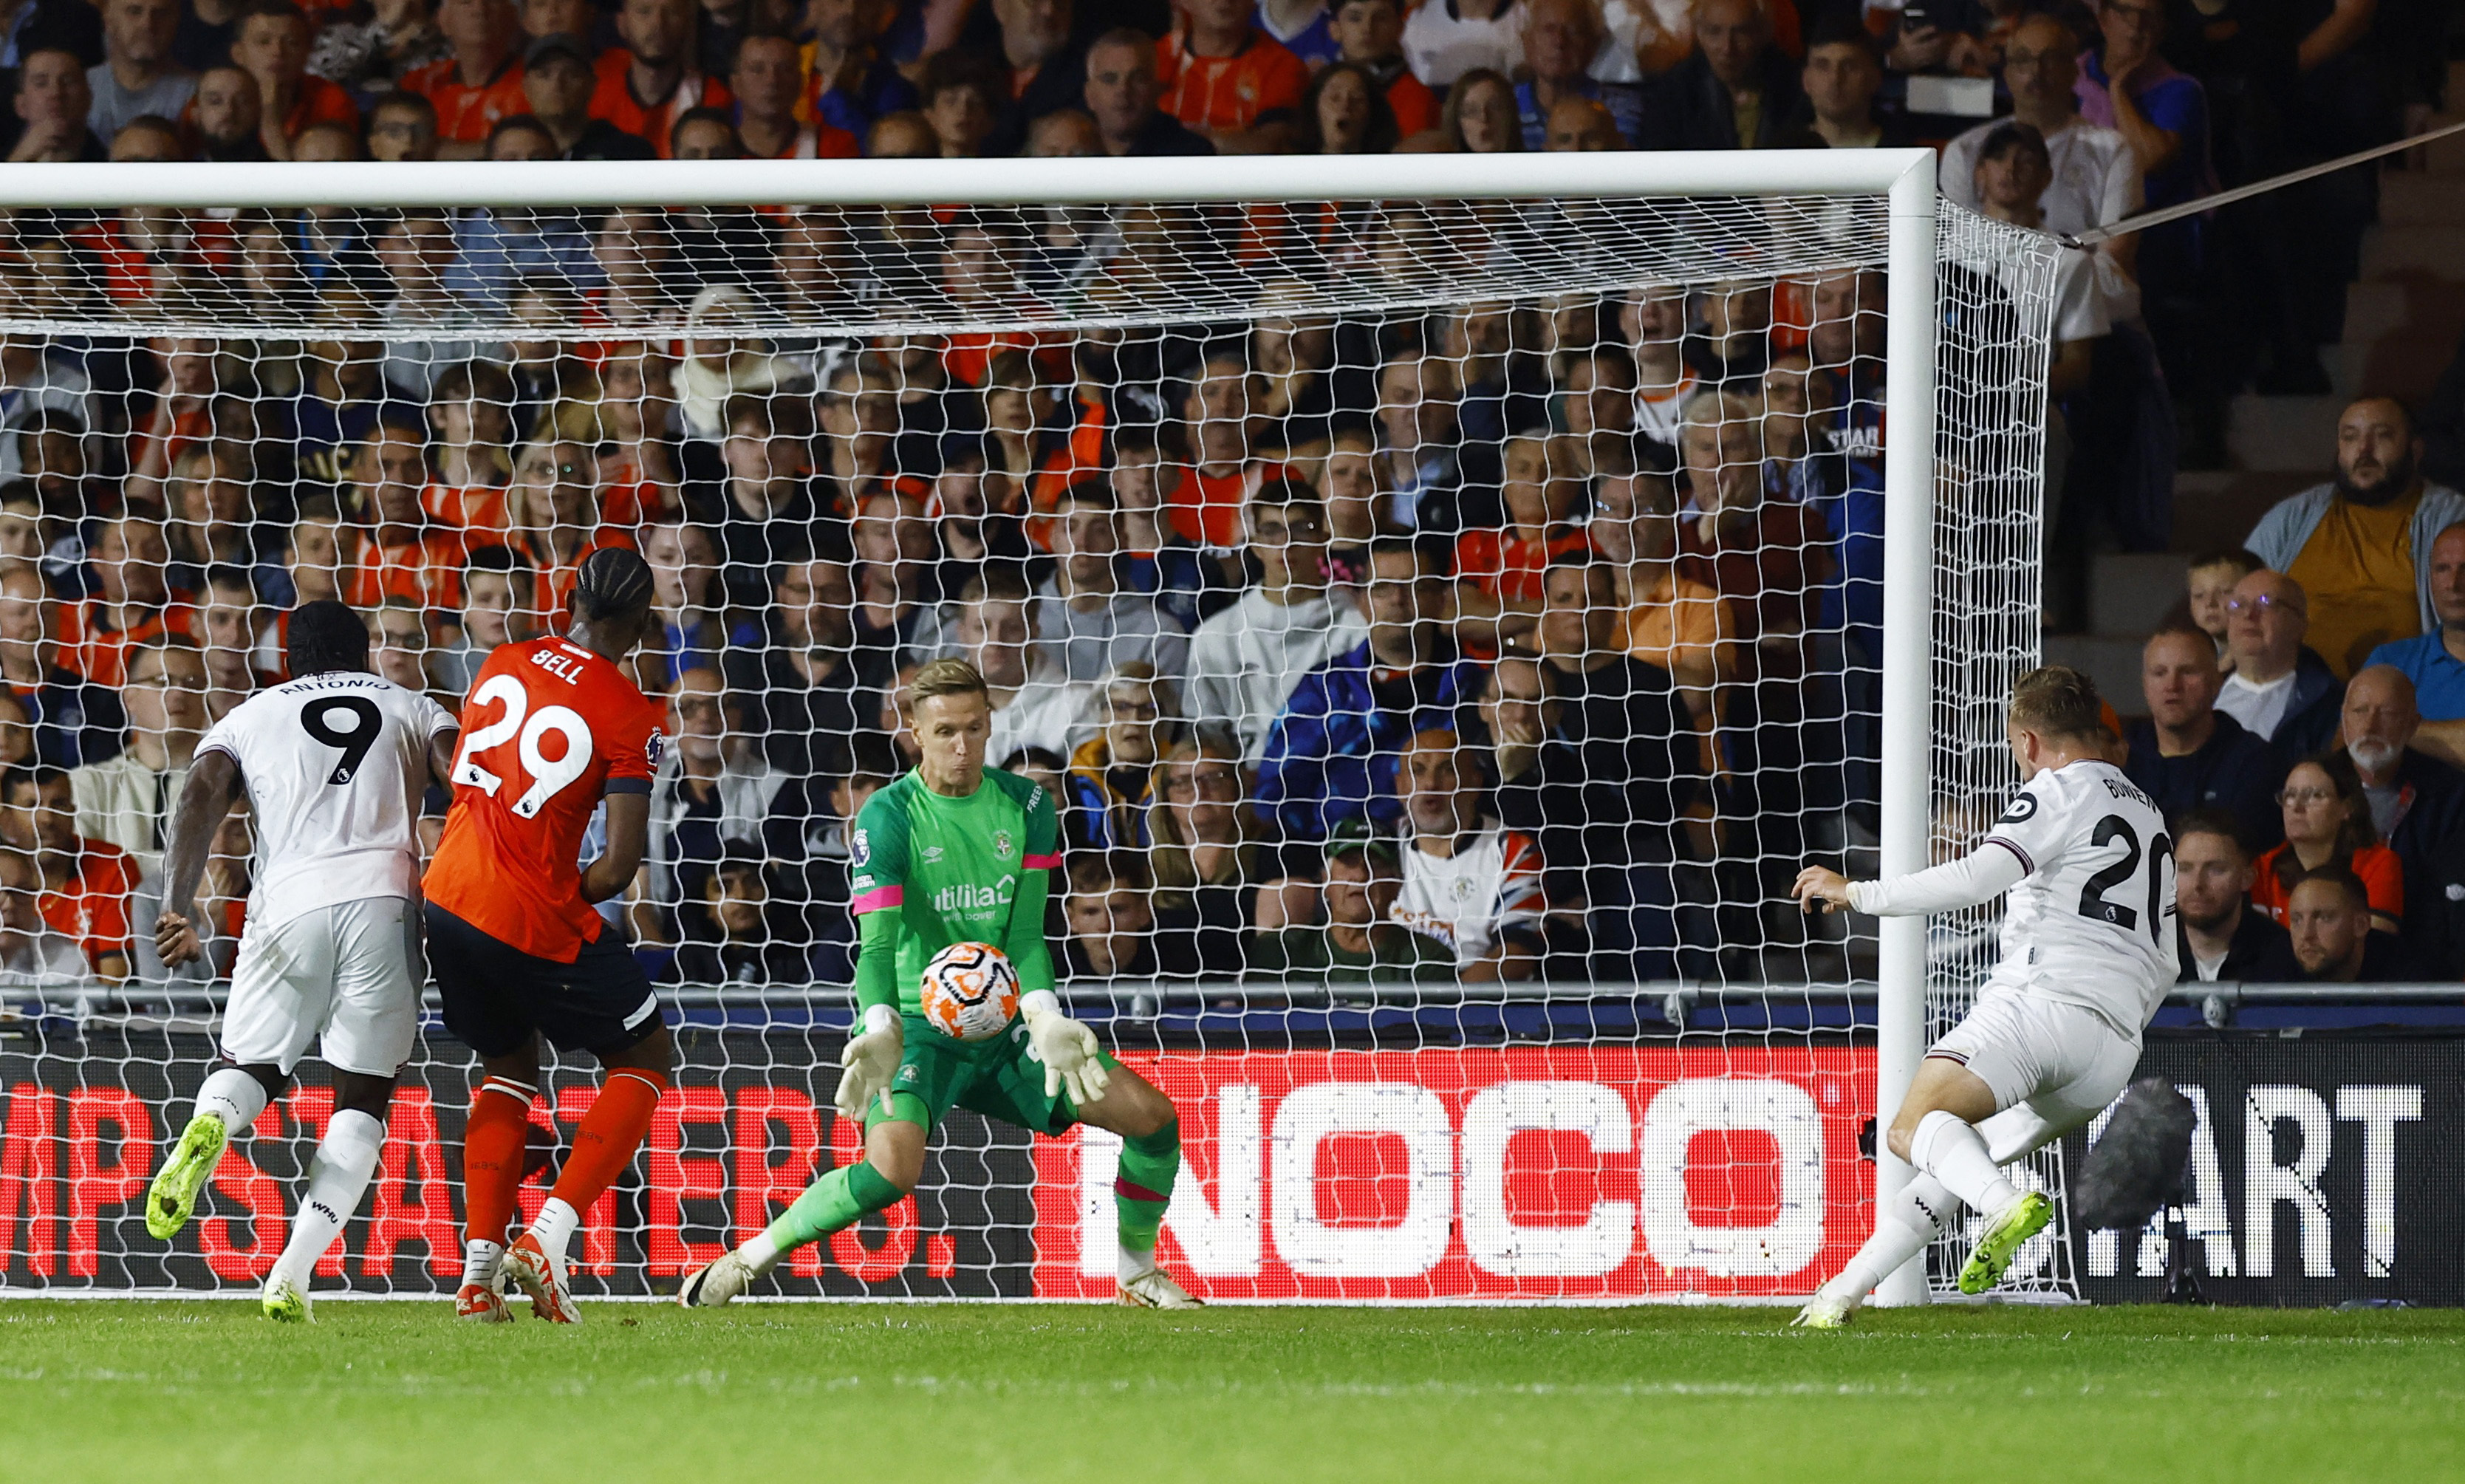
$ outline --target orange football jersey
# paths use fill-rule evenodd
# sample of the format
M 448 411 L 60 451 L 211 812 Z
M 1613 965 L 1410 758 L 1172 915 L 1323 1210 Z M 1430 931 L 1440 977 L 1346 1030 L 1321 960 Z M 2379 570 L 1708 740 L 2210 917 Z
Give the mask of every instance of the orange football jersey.
M 566 639 L 544 638 L 498 647 L 478 672 L 461 717 L 461 739 L 453 777 L 455 796 L 441 842 L 423 881 L 425 898 L 506 944 L 535 957 L 572 963 L 584 944 L 597 940 L 604 921 L 581 893 L 579 858 L 585 834 L 603 793 L 648 792 L 664 744 L 665 706 L 645 697 L 618 666 Z

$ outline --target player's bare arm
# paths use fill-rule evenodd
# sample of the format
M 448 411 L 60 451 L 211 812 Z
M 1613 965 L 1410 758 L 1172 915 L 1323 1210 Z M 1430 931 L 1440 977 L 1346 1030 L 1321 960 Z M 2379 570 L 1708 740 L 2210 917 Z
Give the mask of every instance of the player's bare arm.
M 431 738 L 427 751 L 427 762 L 431 778 L 434 784 L 446 789 L 449 797 L 453 788 L 452 772 L 459 749 L 460 732 L 458 725 L 447 727 Z
M 213 749 L 197 755 L 178 799 L 166 845 L 164 908 L 153 927 L 158 952 L 167 967 L 177 967 L 202 957 L 203 944 L 193 925 L 194 898 L 206 866 L 211 841 L 241 792 L 243 782 L 238 764 L 228 753 Z
M 608 846 L 581 875 L 584 898 L 594 904 L 613 898 L 623 893 L 633 880 L 647 852 L 648 792 L 612 792 L 606 797 Z

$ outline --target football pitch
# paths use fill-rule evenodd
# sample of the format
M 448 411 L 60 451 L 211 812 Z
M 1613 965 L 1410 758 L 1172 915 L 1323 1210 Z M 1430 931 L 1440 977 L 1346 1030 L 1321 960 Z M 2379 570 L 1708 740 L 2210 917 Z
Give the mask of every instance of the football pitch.
M 2455 1479 L 2465 1469 L 2465 1314 L 1998 1308 L 1869 1314 L 1848 1334 L 1789 1332 L 1787 1309 L 1216 1309 L 1176 1316 L 1077 1306 L 757 1305 L 693 1315 L 666 1305 L 593 1304 L 582 1328 L 460 1326 L 436 1303 L 324 1302 L 307 1329 L 277 1328 L 241 1302 L 0 1302 L 0 1479 L 525 1479 L 1064 1480 L 1086 1484 L 1146 1479 L 1542 1480 L 1728 1478 L 1767 1480 Z

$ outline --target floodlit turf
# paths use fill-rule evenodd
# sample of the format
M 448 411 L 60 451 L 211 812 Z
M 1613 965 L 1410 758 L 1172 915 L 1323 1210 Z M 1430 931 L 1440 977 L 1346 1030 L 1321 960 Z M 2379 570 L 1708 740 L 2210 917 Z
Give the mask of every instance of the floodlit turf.
M 2465 1314 L 1957 1308 L 1867 1316 L 1848 1334 L 1788 1332 L 1785 1309 L 1214 1310 L 1181 1317 L 1080 1307 L 755 1305 L 711 1314 L 601 1302 L 583 1328 L 460 1326 L 441 1304 L 324 1303 L 310 1329 L 277 1328 L 239 1302 L 0 1302 L 0 1478 L 201 1480 L 532 1479 L 766 1481 L 1066 1480 L 1086 1484 L 1198 1478 L 1364 1480 L 1741 1478 L 1842 1484 L 1850 1480 L 2456 1479 L 2465 1476 Z

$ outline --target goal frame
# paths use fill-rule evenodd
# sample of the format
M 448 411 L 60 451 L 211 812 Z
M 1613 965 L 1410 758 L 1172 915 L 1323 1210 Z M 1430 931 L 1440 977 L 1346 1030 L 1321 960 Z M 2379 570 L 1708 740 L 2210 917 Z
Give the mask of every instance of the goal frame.
M 403 163 L 56 164 L 0 165 L 0 207 L 112 210 L 133 205 L 176 208 L 708 207 L 788 201 L 815 206 L 1096 204 L 1134 201 L 1244 202 L 1806 194 L 1887 197 L 1883 614 L 1880 675 L 1879 865 L 1887 876 L 1920 871 L 1928 865 L 1937 356 L 1937 156 L 1929 148 L 1090 159 Z M 1926 918 L 1899 916 L 1878 923 L 1877 1119 L 1903 1097 L 1923 1053 L 1926 1031 Z M 1922 1304 L 1929 1299 L 1922 1254 L 1877 1288 L 1878 1304 Z M 1913 1172 L 1877 1139 L 1877 1210 L 1906 1185 Z

